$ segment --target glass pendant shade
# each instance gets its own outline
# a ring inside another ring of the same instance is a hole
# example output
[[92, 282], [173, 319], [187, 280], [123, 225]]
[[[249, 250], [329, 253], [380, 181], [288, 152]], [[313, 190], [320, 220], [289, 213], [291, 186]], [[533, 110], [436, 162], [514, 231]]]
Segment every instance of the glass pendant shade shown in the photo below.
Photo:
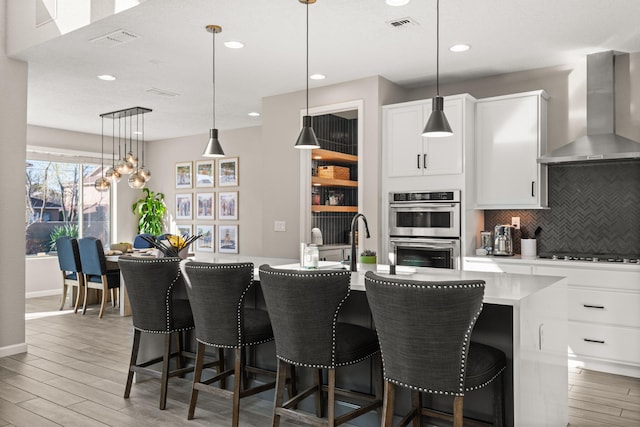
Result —
[[116, 171], [121, 175], [129, 174], [133, 170], [133, 166], [124, 159], [118, 162], [116, 166]]
[[138, 163], [138, 159], [137, 156], [130, 151], [127, 154], [125, 157], [126, 162], [134, 167], [136, 167]]
[[144, 178], [137, 172], [139, 171], [135, 171], [129, 176], [128, 180], [128, 184], [131, 188], [135, 189], [139, 189], [143, 188], [146, 184], [146, 182]]
[[110, 187], [110, 183], [108, 179], [101, 177], [96, 180], [94, 184], [95, 189], [100, 192], [108, 191]]
[[453, 135], [453, 132], [445, 115], [443, 107], [443, 97], [437, 96], [432, 99], [432, 112], [423, 131], [422, 136], [427, 137], [445, 137]]
[[295, 146], [295, 148], [302, 149], [313, 149], [320, 148], [320, 145], [318, 141], [314, 131], [312, 127], [312, 117], [307, 115], [303, 117], [303, 125]]
[[218, 138], [218, 129], [210, 129], [210, 135], [208, 143], [203, 153], [203, 157], [224, 157], [225, 155]]
[[121, 177], [120, 173], [117, 172], [113, 167], [109, 167], [106, 171], [105, 174], [105, 178], [111, 181], [112, 182], [116, 182], [116, 183], [120, 181]]
[[146, 182], [150, 180], [151, 176], [152, 175], [150, 169], [145, 166], [141, 166], [143, 167], [139, 168], [138, 173], [140, 175], [144, 178]]

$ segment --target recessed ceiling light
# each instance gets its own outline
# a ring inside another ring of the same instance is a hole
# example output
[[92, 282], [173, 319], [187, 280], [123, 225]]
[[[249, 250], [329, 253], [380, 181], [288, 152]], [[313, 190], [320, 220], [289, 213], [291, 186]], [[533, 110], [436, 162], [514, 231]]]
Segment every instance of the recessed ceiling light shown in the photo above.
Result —
[[97, 77], [102, 80], [105, 81], [112, 81], [116, 80], [116, 77], [111, 75], [105, 74], [103, 75], [98, 75]]
[[232, 49], [239, 49], [244, 47], [244, 45], [242, 42], [236, 41], [226, 41], [228, 42], [224, 42], [225, 47]]
[[260, 113], [258, 112], [250, 112], [249, 111], [248, 116], [255, 117], [259, 117], [260, 115]]
[[310, 79], [315, 80], [322, 80], [326, 78], [326, 76], [322, 74], [317, 73], [309, 76]]
[[453, 52], [462, 52], [466, 51], [470, 49], [470, 45], [464, 44], [456, 44], [452, 46], [451, 46], [449, 50]]
[[409, 3], [411, 1], [409, 0], [385, 0], [386, 4], [390, 6], [403, 6]]

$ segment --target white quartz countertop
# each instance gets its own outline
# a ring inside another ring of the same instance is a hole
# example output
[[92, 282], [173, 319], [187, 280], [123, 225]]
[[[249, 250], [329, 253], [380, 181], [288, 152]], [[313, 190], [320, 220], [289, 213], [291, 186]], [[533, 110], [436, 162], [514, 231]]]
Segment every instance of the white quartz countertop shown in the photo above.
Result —
[[[486, 282], [484, 302], [494, 304], [514, 306], [518, 304], [529, 296], [548, 287], [558, 284], [566, 285], [567, 279], [563, 277], [553, 276], [543, 276], [519, 274], [478, 272], [471, 271], [430, 268], [419, 268], [400, 266], [396, 266], [396, 275], [389, 275], [389, 265], [377, 265], [375, 272], [381, 276], [410, 280], [429, 281], [483, 280]], [[351, 289], [357, 291], [366, 291], [364, 282], [366, 270], [362, 270], [359, 266], [359, 271], [351, 274]], [[339, 269], [342, 264], [335, 262], [321, 262], [318, 269]], [[276, 268], [302, 270], [297, 262], [283, 265], [271, 264]]]
[[[471, 280], [480, 279], [486, 282], [484, 302], [492, 304], [516, 306], [529, 296], [548, 287], [558, 284], [566, 285], [567, 279], [563, 277], [500, 273], [495, 273], [429, 268], [418, 268], [402, 266], [396, 266], [396, 275], [389, 276], [389, 265], [377, 265], [375, 271], [378, 275], [410, 280], [433, 281]], [[255, 266], [255, 279], [259, 281], [258, 270], [259, 265], [267, 264], [275, 268], [303, 270], [295, 259], [235, 255], [217, 254], [213, 256], [196, 256], [196, 260], [207, 262], [252, 262]], [[366, 271], [359, 266], [359, 271], [351, 274], [351, 289], [357, 291], [365, 291], [364, 278]], [[344, 269], [343, 265], [339, 262], [321, 261], [318, 269]]]

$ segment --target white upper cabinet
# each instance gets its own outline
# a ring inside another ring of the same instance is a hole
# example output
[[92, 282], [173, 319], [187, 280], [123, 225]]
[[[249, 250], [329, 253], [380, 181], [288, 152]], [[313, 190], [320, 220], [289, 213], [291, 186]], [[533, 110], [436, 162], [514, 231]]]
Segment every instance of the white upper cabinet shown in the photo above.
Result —
[[548, 96], [543, 90], [482, 99], [476, 102], [476, 182], [477, 208], [484, 209], [543, 208], [547, 207], [547, 166], [538, 164], [536, 159], [546, 152], [547, 134], [547, 102]]
[[387, 157], [387, 177], [405, 177], [427, 175], [461, 174], [463, 170], [463, 138], [462, 134], [463, 114], [463, 98], [445, 98], [444, 105], [444, 110], [454, 133], [451, 137], [433, 138], [426, 138], [421, 135], [432, 109], [432, 100], [424, 100], [386, 106], [383, 107], [384, 134]]

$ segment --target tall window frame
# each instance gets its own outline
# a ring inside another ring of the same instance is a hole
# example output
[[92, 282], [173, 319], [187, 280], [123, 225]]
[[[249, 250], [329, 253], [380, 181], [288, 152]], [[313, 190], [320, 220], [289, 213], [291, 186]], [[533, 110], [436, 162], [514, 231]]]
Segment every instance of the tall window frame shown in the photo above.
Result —
[[[116, 194], [115, 184], [109, 192], [97, 192], [94, 187], [95, 180], [102, 175], [102, 160], [100, 154], [80, 151], [28, 146], [25, 174], [25, 255], [30, 256], [55, 251], [55, 244], [52, 248], [52, 238], [61, 234], [76, 235], [80, 238], [90, 236], [99, 238], [106, 247], [110, 244], [115, 231], [114, 218]], [[48, 164], [54, 176], [48, 178], [56, 181], [57, 188], [47, 196], [47, 185], [34, 191], [33, 177], [37, 179], [38, 172], [31, 171], [33, 181], [29, 181], [29, 169]], [[36, 215], [32, 211], [34, 200], [39, 211]], [[56, 192], [55, 196], [51, 197]]]

